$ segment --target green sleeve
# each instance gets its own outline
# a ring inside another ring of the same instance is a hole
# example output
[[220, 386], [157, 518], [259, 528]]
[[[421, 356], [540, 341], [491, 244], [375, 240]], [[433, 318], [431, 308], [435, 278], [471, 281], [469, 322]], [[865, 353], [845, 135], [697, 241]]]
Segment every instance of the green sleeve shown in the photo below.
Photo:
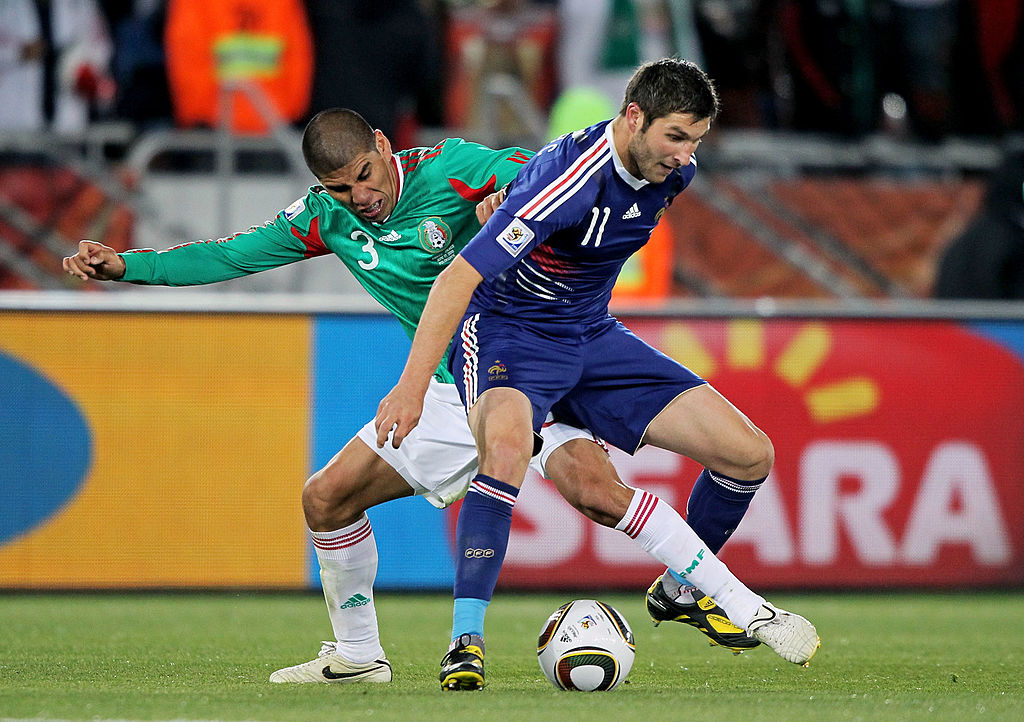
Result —
[[328, 252], [320, 240], [318, 231], [319, 223], [316, 213], [319, 203], [314, 193], [310, 193], [264, 224], [225, 238], [184, 243], [164, 250], [134, 249], [120, 254], [127, 266], [121, 281], [145, 285], [188, 286], [214, 283], [278, 267]]
[[529, 159], [534, 155], [533, 151], [517, 147], [495, 150], [480, 144], [456, 138], [445, 141], [442, 156], [445, 172], [449, 179], [449, 183], [462, 195], [468, 198], [472, 195], [478, 200], [511, 182]]

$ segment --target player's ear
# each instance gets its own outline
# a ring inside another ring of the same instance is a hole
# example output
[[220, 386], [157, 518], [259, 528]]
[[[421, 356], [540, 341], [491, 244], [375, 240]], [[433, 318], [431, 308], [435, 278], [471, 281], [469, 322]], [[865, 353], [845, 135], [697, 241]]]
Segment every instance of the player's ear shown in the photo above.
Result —
[[376, 147], [379, 153], [387, 160], [392, 154], [392, 147], [388, 138], [379, 129], [374, 131]]
[[627, 126], [632, 133], [636, 133], [643, 127], [644, 119], [644, 112], [637, 103], [633, 102], [627, 106], [625, 114], [627, 121]]

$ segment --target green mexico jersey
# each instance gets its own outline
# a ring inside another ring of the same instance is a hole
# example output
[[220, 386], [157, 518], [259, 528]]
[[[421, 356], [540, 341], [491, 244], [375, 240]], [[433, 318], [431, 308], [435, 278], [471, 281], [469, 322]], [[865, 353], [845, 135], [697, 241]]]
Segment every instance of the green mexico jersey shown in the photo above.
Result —
[[[150, 249], [137, 249], [121, 254], [127, 266], [122, 281], [152, 285], [187, 286], [222, 281], [331, 253], [338, 256], [372, 297], [397, 318], [410, 339], [413, 335], [432, 283], [480, 228], [474, 209], [481, 199], [513, 180], [533, 152], [515, 148], [496, 150], [459, 139], [448, 139], [431, 148], [417, 148], [398, 152], [391, 157], [399, 180], [396, 206], [388, 218], [379, 223], [367, 221], [334, 200], [322, 187], [317, 186], [265, 224], [223, 239], [190, 242], [157, 252]], [[437, 372], [441, 380], [452, 381], [443, 361]]]

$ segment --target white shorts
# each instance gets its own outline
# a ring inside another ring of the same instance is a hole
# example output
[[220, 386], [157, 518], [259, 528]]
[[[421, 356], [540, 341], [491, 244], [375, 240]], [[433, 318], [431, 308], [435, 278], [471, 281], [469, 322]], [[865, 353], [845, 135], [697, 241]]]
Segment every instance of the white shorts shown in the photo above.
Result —
[[[372, 420], [359, 430], [357, 436], [398, 472], [416, 493], [438, 508], [444, 508], [464, 496], [471, 481], [477, 472], [478, 463], [476, 445], [468, 425], [463, 405], [455, 385], [440, 383], [432, 379], [425, 395], [422, 413], [418, 424], [396, 450], [387, 442], [383, 448], [377, 448], [377, 432]], [[544, 427], [541, 433], [544, 442], [541, 450], [531, 461], [530, 466], [542, 476], [546, 476], [545, 467], [551, 453], [567, 441], [578, 438], [595, 440], [590, 432], [560, 423], [552, 423]]]

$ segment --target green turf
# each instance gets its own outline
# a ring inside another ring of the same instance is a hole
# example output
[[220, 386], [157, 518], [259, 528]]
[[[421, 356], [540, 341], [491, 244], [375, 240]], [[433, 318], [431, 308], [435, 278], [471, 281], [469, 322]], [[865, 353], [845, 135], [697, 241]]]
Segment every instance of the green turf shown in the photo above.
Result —
[[385, 648], [395, 670], [391, 685], [270, 685], [266, 679], [273, 669], [312, 658], [329, 629], [321, 596], [309, 595], [189, 594], [150, 595], [0, 594], [0, 718], [97, 719], [344, 720], [597, 720], [764, 720], [871, 719], [904, 720], [1024, 719], [1024, 599], [1019, 593], [854, 595], [770, 595], [775, 603], [806, 615], [817, 624], [824, 645], [808, 669], [785, 663], [764, 647], [738, 656], [706, 645], [698, 631], [672, 623], [653, 629], [643, 609], [642, 595], [601, 595], [633, 623], [638, 655], [628, 683], [609, 693], [556, 692], [542, 676], [535, 660], [535, 638], [547, 614], [570, 596], [500, 594], [488, 613], [487, 689], [479, 693], [440, 692], [436, 674], [449, 629], [451, 602], [446, 595], [381, 594], [377, 602]]

